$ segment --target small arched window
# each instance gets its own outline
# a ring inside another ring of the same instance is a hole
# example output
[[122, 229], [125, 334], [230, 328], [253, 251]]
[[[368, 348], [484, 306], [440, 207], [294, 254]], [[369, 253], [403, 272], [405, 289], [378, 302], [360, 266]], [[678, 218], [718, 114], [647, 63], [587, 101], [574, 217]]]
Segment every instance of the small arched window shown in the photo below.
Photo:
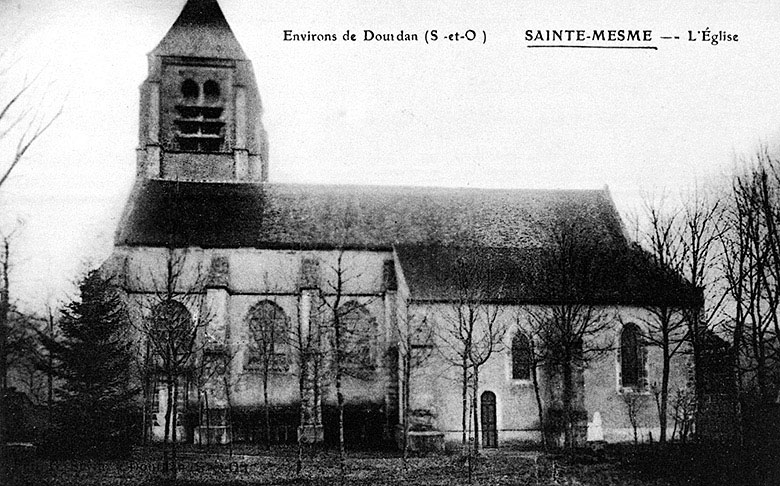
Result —
[[249, 337], [249, 349], [247, 363], [247, 368], [274, 371], [286, 371], [288, 362], [286, 352], [289, 330], [289, 321], [283, 309], [275, 303], [270, 301], [261, 301], [254, 305], [250, 310], [247, 317], [247, 321]]
[[204, 94], [208, 102], [209, 101], [214, 101], [218, 99], [220, 95], [220, 89], [219, 85], [216, 81], [208, 80], [204, 83], [203, 88]]
[[644, 352], [644, 346], [641, 331], [637, 325], [632, 323], [624, 324], [620, 337], [620, 354], [621, 386], [625, 388], [639, 389], [643, 388], [645, 379]]
[[199, 95], [200, 90], [198, 84], [192, 79], [187, 79], [183, 80], [181, 87], [181, 92], [183, 97], [189, 99], [197, 99]]
[[511, 352], [512, 358], [512, 378], [519, 380], [527, 380], [531, 379], [532, 355], [531, 343], [527, 336], [521, 332], [517, 332], [512, 340]]

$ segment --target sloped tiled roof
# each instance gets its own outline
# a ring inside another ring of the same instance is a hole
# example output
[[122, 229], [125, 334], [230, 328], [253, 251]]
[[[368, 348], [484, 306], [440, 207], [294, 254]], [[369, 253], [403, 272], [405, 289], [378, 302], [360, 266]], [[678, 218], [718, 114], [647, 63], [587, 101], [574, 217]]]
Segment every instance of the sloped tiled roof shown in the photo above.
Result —
[[691, 306], [699, 302], [700, 294], [694, 287], [677, 275], [654, 264], [648, 254], [636, 246], [629, 245], [612, 247], [584, 246], [580, 254], [567, 260], [556, 248], [484, 248], [431, 245], [399, 245], [394, 249], [412, 299], [421, 302], [448, 302], [459, 299], [484, 302], [546, 304], [575, 303], [641, 305], [660, 305]]
[[246, 56], [226, 20], [217, 0], [188, 0], [179, 16], [167, 33], [151, 54], [162, 56], [178, 56], [245, 60]]
[[257, 248], [318, 249], [334, 248], [391, 250], [394, 245], [413, 244], [434, 244], [512, 248], [545, 247], [551, 242], [551, 225], [562, 216], [577, 220], [591, 236], [607, 246], [623, 245], [625, 241], [620, 220], [606, 190], [504, 190], [374, 186], [178, 182], [165, 180], [140, 180], [134, 190], [117, 234], [116, 245], [222, 248], [252, 247]]

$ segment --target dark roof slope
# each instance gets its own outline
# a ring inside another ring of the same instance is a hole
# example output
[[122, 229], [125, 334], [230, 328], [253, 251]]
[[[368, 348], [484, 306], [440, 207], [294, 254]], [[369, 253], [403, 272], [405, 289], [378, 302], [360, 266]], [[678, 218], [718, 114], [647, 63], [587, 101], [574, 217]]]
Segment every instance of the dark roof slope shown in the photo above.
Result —
[[655, 264], [647, 253], [635, 246], [625, 245], [608, 248], [585, 243], [564, 249], [558, 244], [544, 248], [481, 248], [432, 245], [399, 245], [394, 249], [412, 299], [420, 302], [482, 301], [505, 303], [555, 304], [568, 303], [693, 306], [699, 302], [701, 295], [696, 288], [674, 273]]
[[217, 0], [188, 0], [179, 16], [167, 33], [151, 54], [162, 56], [177, 56], [245, 60], [246, 56], [226, 20]]
[[141, 180], [135, 188], [117, 233], [116, 245], [230, 248], [248, 247], [263, 248], [315, 249], [337, 248], [389, 250], [397, 244], [433, 244], [517, 248], [549, 246], [553, 237], [552, 229], [560, 218], [578, 222], [585, 232], [606, 246], [625, 245], [621, 222], [606, 190], [503, 190], [370, 186], [177, 182], [162, 180]]

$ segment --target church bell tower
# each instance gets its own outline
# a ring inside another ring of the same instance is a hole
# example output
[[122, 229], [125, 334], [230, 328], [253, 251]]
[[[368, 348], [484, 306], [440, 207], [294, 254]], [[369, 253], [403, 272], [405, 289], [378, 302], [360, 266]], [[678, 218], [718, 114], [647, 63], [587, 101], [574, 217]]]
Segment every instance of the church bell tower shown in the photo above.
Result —
[[262, 109], [252, 66], [229, 26], [216, 0], [188, 0], [176, 21], [154, 50], [148, 55], [149, 75], [141, 86], [139, 136], [137, 166], [139, 178], [210, 182], [262, 182], [267, 180], [267, 137], [260, 120]]

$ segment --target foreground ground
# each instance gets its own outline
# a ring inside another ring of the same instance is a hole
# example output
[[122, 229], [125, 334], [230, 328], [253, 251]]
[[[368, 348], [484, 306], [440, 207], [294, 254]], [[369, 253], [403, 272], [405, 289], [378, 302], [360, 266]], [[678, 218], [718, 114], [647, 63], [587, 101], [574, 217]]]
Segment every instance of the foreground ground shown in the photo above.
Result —
[[509, 448], [484, 452], [476, 463], [470, 482], [467, 462], [458, 454], [450, 454], [410, 458], [405, 468], [402, 458], [395, 452], [349, 452], [345, 477], [341, 480], [338, 456], [333, 450], [307, 450], [304, 457], [304, 469], [300, 477], [295, 474], [296, 448], [273, 448], [269, 452], [260, 448], [236, 447], [232, 450], [223, 448], [206, 451], [190, 447], [182, 449], [179, 459], [179, 473], [175, 483], [164, 479], [161, 449], [155, 447], [135, 450], [129, 458], [108, 460], [54, 460], [32, 457], [17, 457], [10, 465], [10, 485], [144, 485], [161, 484], [206, 485], [226, 484], [235, 485], [388, 485], [395, 484], [432, 486], [439, 485], [652, 485], [656, 486], [697, 485], [780, 484], [772, 477], [746, 470], [736, 461], [730, 461], [731, 453], [715, 459], [712, 465], [691, 456], [689, 450], [669, 448], [662, 450], [624, 448], [570, 455], [518, 450]]

